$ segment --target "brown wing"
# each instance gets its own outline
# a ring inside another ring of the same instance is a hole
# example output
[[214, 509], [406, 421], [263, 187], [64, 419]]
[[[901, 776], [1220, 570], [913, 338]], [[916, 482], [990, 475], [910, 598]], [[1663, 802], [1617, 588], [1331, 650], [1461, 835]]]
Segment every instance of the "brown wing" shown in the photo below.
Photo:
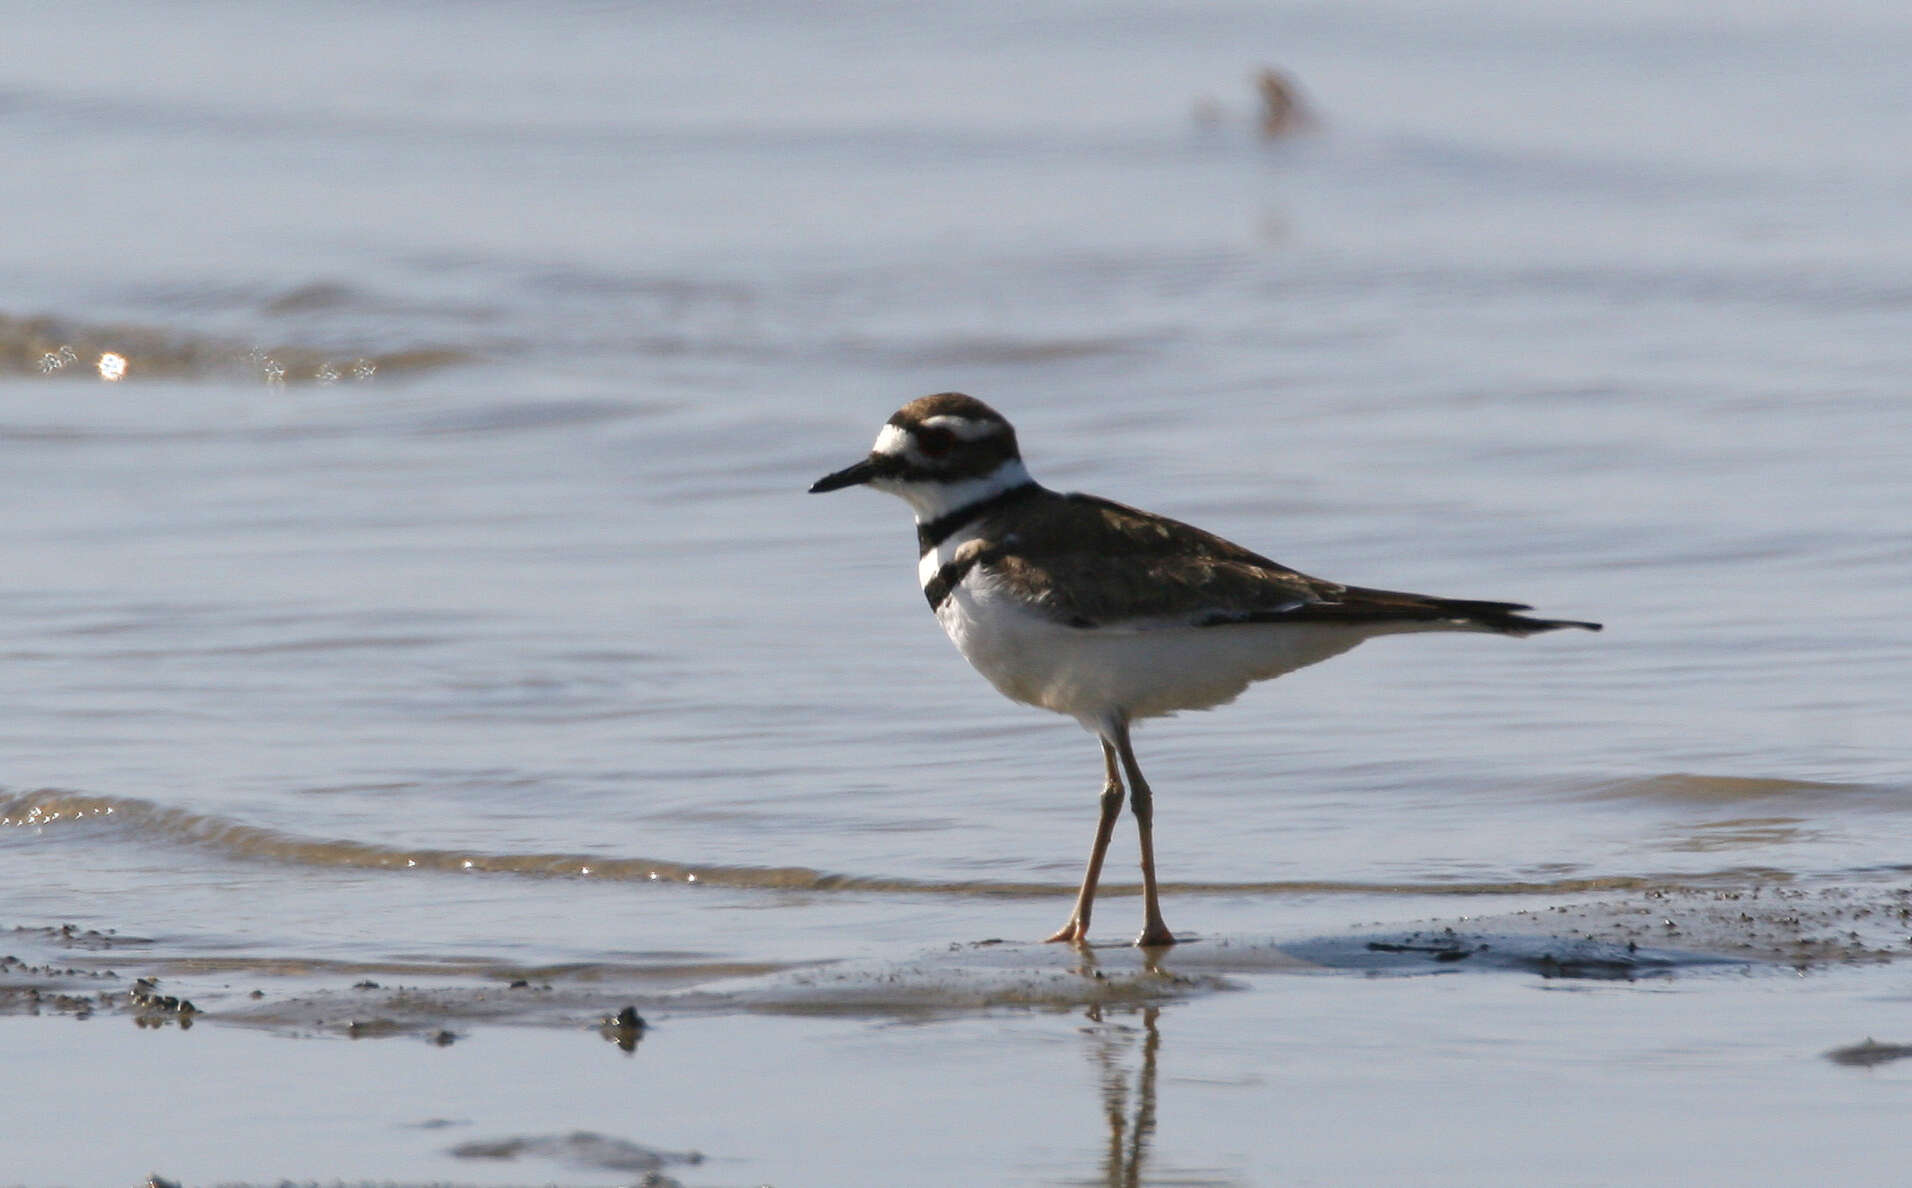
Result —
[[973, 560], [995, 580], [1069, 625], [1085, 628], [1162, 625], [1215, 626], [1249, 623], [1336, 623], [1377, 626], [1443, 623], [1518, 634], [1584, 624], [1522, 618], [1516, 613], [1530, 608], [1516, 603], [1450, 599], [1347, 586], [1308, 576], [1199, 528], [1095, 497], [1058, 494], [1019, 509], [1013, 530], [987, 534]]
[[992, 578], [1071, 625], [1086, 627], [1150, 620], [1181, 624], [1240, 621], [1285, 614], [1340, 596], [1344, 587], [1306, 576], [1203, 530], [1115, 503], [1085, 495], [1058, 495], [1020, 509], [1012, 531], [990, 535], [978, 560]]

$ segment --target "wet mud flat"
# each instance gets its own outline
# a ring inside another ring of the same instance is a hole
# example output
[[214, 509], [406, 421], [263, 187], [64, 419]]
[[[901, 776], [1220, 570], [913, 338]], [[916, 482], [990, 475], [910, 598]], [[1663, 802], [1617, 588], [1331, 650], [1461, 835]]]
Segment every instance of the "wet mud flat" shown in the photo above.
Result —
[[630, 1046], [655, 1017], [753, 1013], [913, 1018], [1013, 1009], [1056, 1010], [1157, 1006], [1241, 988], [1245, 979], [1274, 974], [1454, 974], [1472, 971], [1629, 981], [1738, 967], [1748, 973], [1888, 963], [1912, 956], [1912, 885], [1804, 888], [1772, 883], [1739, 889], [1665, 889], [1510, 913], [1357, 928], [1327, 938], [1194, 937], [1168, 950], [1143, 951], [1115, 942], [1077, 948], [994, 938], [958, 943], [904, 959], [782, 964], [684, 956], [651, 962], [524, 966], [484, 960], [363, 962], [162, 954], [145, 938], [60, 926], [15, 926], [0, 941], [16, 952], [0, 953], [0, 1015], [121, 1016], [146, 1026], [218, 1024], [294, 1036], [411, 1037], [446, 1046], [473, 1028], [494, 1025], [591, 1029]]

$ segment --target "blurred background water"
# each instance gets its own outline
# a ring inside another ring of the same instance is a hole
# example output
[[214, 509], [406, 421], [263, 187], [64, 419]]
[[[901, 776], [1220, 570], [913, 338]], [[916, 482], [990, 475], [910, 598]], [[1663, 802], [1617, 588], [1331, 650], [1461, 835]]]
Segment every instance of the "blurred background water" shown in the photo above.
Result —
[[[1052, 930], [1066, 913], [1100, 789], [1097, 747], [1070, 722], [1006, 704], [963, 664], [922, 607], [906, 510], [873, 496], [806, 497], [807, 482], [858, 457], [894, 406], [928, 391], [968, 390], [1014, 419], [1036, 476], [1194, 521], [1306, 571], [1357, 583], [1522, 602], [1609, 625], [1601, 637], [1390, 639], [1141, 734], [1173, 927], [1283, 935], [1622, 883], [1849, 882], [1904, 874], [1912, 345], [1912, 141], [1906, 121], [1912, 11], [1895, 4], [1414, 3], [880, 5], [6, 4], [0, 116], [0, 698], [0, 921], [121, 928], [173, 952], [384, 960], [487, 952], [529, 962], [821, 958]], [[1254, 73], [1272, 65], [1296, 79], [1314, 123], [1295, 136], [1261, 137]], [[1130, 935], [1135, 901], [1109, 898], [1097, 934]], [[1125, 825], [1109, 878], [1129, 883], [1134, 850]]]

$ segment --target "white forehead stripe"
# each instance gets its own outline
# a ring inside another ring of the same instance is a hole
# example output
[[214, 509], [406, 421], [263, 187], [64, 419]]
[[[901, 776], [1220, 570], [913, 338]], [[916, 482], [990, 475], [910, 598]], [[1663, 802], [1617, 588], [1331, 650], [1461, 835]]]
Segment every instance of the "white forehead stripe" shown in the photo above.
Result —
[[876, 439], [872, 449], [873, 453], [889, 455], [900, 455], [904, 453], [909, 441], [908, 433], [894, 425], [885, 424]]
[[952, 414], [943, 414], [924, 420], [923, 425], [927, 428], [936, 428], [948, 431], [965, 441], [975, 441], [999, 432], [998, 423]]

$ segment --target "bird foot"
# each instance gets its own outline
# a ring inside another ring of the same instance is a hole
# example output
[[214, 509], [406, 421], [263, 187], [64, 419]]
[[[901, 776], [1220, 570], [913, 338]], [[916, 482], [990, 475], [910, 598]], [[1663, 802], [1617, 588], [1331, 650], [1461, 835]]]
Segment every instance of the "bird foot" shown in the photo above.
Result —
[[1146, 948], [1171, 946], [1179, 942], [1163, 923], [1157, 922], [1147, 926], [1134, 942], [1136, 947]]
[[1087, 941], [1087, 923], [1072, 917], [1063, 927], [1045, 939], [1045, 943], [1066, 943], [1081, 944]]

